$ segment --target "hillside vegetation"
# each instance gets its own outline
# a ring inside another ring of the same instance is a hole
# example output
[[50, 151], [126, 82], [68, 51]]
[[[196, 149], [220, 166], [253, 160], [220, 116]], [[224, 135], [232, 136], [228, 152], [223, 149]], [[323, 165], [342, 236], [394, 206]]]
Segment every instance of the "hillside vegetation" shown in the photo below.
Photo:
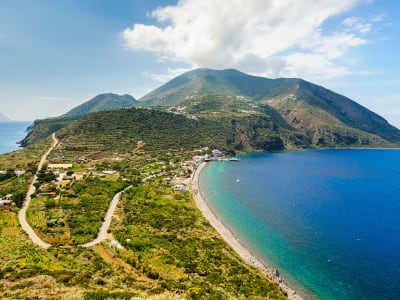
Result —
[[[27, 220], [41, 237], [53, 245], [46, 251], [34, 245], [22, 231], [17, 219], [18, 208], [13, 206], [0, 209], [0, 257], [5, 263], [0, 266], [0, 299], [15, 299], [28, 297], [50, 299], [188, 299], [285, 299], [285, 295], [273, 282], [260, 272], [244, 263], [231, 248], [227, 245], [198, 211], [189, 191], [174, 191], [172, 178], [188, 178], [193, 170], [183, 162], [196, 152], [184, 147], [172, 155], [167, 148], [144, 152], [145, 145], [140, 145], [128, 153], [122, 149], [112, 149], [112, 153], [99, 149], [95, 152], [74, 148], [66, 134], [75, 128], [71, 125], [60, 139], [60, 143], [49, 157], [49, 163], [58, 163], [61, 156], [64, 163], [72, 163], [72, 168], [58, 170], [71, 177], [55, 181], [55, 172], [44, 168], [37, 171], [38, 181], [35, 185], [37, 189], [28, 210]], [[88, 249], [76, 246], [95, 237], [112, 196], [128, 184], [134, 187], [123, 194], [110, 230], [110, 240]], [[136, 113], [159, 114], [174, 121], [183, 117], [167, 113], [131, 109], [122, 111], [131, 117]], [[15, 177], [0, 182], [2, 188], [7, 186], [9, 194], [16, 192], [15, 186], [7, 184]], [[32, 173], [17, 179], [23, 186], [29, 184]], [[76, 162], [74, 157], [77, 152], [83, 157], [94, 158]], [[36, 152], [36, 161], [49, 145], [43, 144], [43, 150]], [[117, 171], [112, 175], [104, 175], [105, 170]], [[120, 111], [106, 112], [114, 118]], [[30, 147], [19, 151], [21, 155], [28, 150], [34, 155]], [[104, 141], [103, 150], [111, 146]]]
[[210, 93], [244, 99], [258, 105], [263, 104], [276, 108], [278, 113], [292, 126], [300, 131], [308, 137], [310, 145], [315, 145], [319, 147], [376, 146], [400, 144], [400, 131], [381, 117], [346, 97], [306, 81], [294, 78], [285, 78], [271, 79], [248, 75], [236, 70], [222, 70], [198, 69], [186, 73], [179, 76], [140, 99], [141, 105], [170, 106], [180, 106], [190, 100], [197, 100], [203, 95]]
[[50, 118], [35, 120], [33, 124], [30, 127], [30, 129], [26, 137], [20, 142], [21, 146], [25, 147], [36, 143], [51, 136], [52, 133], [56, 132], [72, 123], [77, 120], [78, 120], [84, 116], [69, 116], [67, 117], [60, 117]]
[[[271, 79], [248, 75], [236, 70], [223, 70], [197, 69], [178, 76], [137, 101], [127, 95], [102, 94], [85, 103], [65, 115], [76, 113], [80, 115], [35, 121], [33, 128], [24, 140], [23, 145], [31, 144], [81, 119], [69, 128], [69, 134], [73, 147], [85, 149], [106, 149], [108, 144], [123, 149], [134, 147], [136, 142], [145, 140], [147, 149], [153, 150], [166, 148], [175, 149], [192, 145], [196, 147], [202, 145], [222, 148], [231, 151], [264, 151], [306, 148], [369, 147], [398, 147], [400, 143], [400, 131], [381, 117], [350, 99], [304, 80], [293, 78]], [[152, 111], [124, 110], [117, 112], [101, 112], [83, 119], [84, 115], [94, 111], [109, 109], [116, 102], [121, 107], [131, 106], [152, 107]], [[168, 115], [154, 110], [169, 112], [177, 116]]]
[[127, 94], [123, 95], [120, 95], [109, 93], [103, 94], [98, 95], [91, 99], [67, 112], [64, 116], [85, 115], [94, 112], [120, 108], [131, 107], [138, 104], [137, 100], [133, 97]]
[[247, 115], [228, 117], [224, 116], [209, 118], [191, 119], [186, 116], [154, 110], [132, 108], [128, 109], [97, 113], [89, 115], [59, 132], [58, 136], [68, 145], [67, 150], [114, 151], [131, 151], [140, 143], [145, 143], [143, 150], [148, 151], [178, 151], [182, 149], [194, 149], [204, 147], [219, 148], [229, 151], [252, 151], [283, 150], [285, 146], [280, 134], [287, 140], [291, 139], [296, 140], [297, 131], [283, 128], [279, 129], [270, 116], [264, 114], [254, 115]]

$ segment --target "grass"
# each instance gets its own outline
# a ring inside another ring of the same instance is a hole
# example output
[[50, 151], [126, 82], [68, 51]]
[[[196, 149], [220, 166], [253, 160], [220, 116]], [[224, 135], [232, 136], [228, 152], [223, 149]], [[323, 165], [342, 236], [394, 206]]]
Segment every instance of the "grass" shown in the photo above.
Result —
[[[130, 277], [122, 271], [115, 270], [97, 254], [93, 250], [80, 247], [52, 247], [48, 250], [42, 249], [33, 244], [21, 229], [18, 224], [16, 212], [0, 210], [0, 227], [1, 231], [0, 240], [0, 299], [23, 299], [27, 297], [39, 296], [44, 299], [85, 299], [86, 295], [105, 295], [105, 291], [111, 295], [122, 295], [121, 287], [126, 289], [125, 294], [144, 296], [142, 289], [133, 288], [126, 285]], [[12, 234], [3, 233], [4, 231], [12, 233]]]
[[44, 195], [40, 194], [31, 200], [30, 206], [27, 212], [27, 219], [30, 224], [43, 240], [53, 245], [81, 245], [94, 239], [97, 235], [110, 203], [114, 195], [125, 187], [126, 183], [122, 182], [117, 176], [112, 175], [107, 179], [101, 179], [97, 177], [88, 177], [84, 180], [75, 182], [72, 186], [58, 191], [55, 197], [48, 194]]
[[175, 289], [183, 291], [190, 299], [203, 299], [209, 297], [216, 299], [230, 299], [244, 297], [281, 298], [285, 298], [269, 280], [254, 269], [244, 264], [234, 251], [230, 249], [203, 217], [196, 207], [189, 193], [174, 192], [167, 186], [162, 185], [160, 181], [145, 183], [126, 192], [122, 208], [124, 216], [121, 222], [115, 224], [113, 233], [120, 243], [135, 254], [134, 258], [126, 258], [133, 268], [144, 275], [158, 282], [160, 291]]
[[51, 137], [43, 140], [35, 144], [33, 144], [25, 148], [8, 153], [0, 155], [0, 170], [14, 169], [23, 170], [31, 170], [31, 166], [29, 164], [37, 165], [39, 162], [41, 157], [51, 145]]

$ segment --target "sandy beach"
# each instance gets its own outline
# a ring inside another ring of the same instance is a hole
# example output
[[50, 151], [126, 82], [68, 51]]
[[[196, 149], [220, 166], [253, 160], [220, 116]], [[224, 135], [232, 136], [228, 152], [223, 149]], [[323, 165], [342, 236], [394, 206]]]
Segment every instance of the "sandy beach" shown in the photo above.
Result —
[[244, 261], [260, 270], [270, 278], [284, 291], [285, 291], [289, 299], [297, 300], [304, 299], [299, 295], [294, 290], [287, 286], [283, 280], [279, 275], [279, 271], [274, 268], [268, 268], [247, 249], [239, 240], [216, 216], [211, 210], [207, 204], [201, 192], [199, 185], [199, 178], [201, 172], [206, 165], [203, 161], [197, 168], [192, 177], [191, 185], [194, 199], [198, 207], [202, 212], [205, 217], [210, 223], [219, 233], [223, 238], [240, 256]]

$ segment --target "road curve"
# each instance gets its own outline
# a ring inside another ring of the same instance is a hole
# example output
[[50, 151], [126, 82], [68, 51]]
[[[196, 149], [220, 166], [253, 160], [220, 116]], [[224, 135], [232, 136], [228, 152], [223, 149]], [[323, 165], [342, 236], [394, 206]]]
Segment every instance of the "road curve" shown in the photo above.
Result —
[[112, 200], [107, 211], [104, 221], [102, 223], [101, 227], [97, 236], [95, 239], [89, 242], [82, 245], [80, 246], [85, 247], [90, 247], [95, 245], [101, 242], [107, 238], [108, 232], [109, 227], [116, 208], [121, 195], [124, 192], [131, 188], [132, 188], [132, 186], [128, 186], [128, 187], [114, 195], [114, 196]]
[[[22, 229], [26, 232], [31, 240], [36, 244], [41, 247], [46, 249], [50, 247], [51, 245], [45, 242], [38, 237], [26, 220], [26, 212], [29, 206], [31, 199], [31, 195], [35, 192], [35, 188], [34, 184], [37, 180], [36, 173], [30, 185], [30, 186], [26, 195], [25, 200], [21, 209], [18, 216]], [[41, 169], [50, 153], [58, 143], [58, 139], [56, 137], [54, 132], [52, 135], [53, 143], [46, 153], [42, 157], [39, 164], [38, 169], [39, 170]]]

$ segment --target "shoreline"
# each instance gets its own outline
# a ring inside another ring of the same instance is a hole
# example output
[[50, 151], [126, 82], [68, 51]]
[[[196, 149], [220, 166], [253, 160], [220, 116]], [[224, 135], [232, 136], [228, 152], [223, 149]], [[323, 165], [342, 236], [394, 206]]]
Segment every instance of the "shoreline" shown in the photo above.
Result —
[[280, 276], [279, 271], [275, 268], [268, 268], [245, 247], [240, 241], [219, 219], [210, 208], [201, 192], [199, 184], [199, 178], [202, 171], [206, 165], [206, 162], [201, 162], [196, 169], [191, 180], [192, 194], [196, 204], [204, 216], [222, 237], [229, 246], [247, 263], [255, 267], [277, 284], [277, 286], [287, 294], [288, 299], [295, 300], [303, 300], [303, 298], [294, 290], [288, 286], [286, 284]]

